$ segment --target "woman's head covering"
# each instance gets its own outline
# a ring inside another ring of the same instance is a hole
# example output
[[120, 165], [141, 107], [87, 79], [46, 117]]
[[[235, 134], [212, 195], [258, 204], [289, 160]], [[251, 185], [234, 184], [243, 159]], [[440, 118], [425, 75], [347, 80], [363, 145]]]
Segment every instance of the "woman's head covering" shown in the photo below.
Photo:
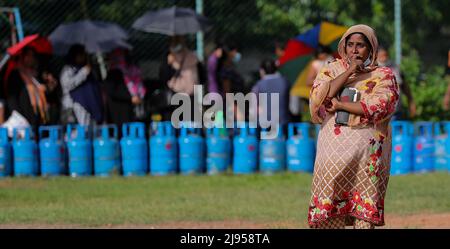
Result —
[[115, 49], [109, 53], [109, 60], [111, 68], [114, 68], [118, 66], [119, 65], [124, 65], [126, 64], [125, 59], [125, 50], [121, 48], [117, 48]]
[[371, 46], [372, 51], [371, 52], [371, 62], [370, 66], [376, 66], [377, 64], [377, 59], [378, 41], [375, 32], [372, 28], [368, 26], [363, 24], [358, 24], [360, 25], [355, 25], [349, 28], [342, 37], [338, 45], [338, 52], [342, 59], [347, 59], [346, 50], [345, 51], [346, 41], [347, 37], [354, 33], [362, 33], [368, 40]]
[[124, 82], [128, 89], [130, 94], [133, 96], [138, 96], [143, 99], [146, 93], [146, 88], [143, 83], [141, 76], [141, 71], [136, 65], [129, 63], [130, 59], [129, 54], [129, 49], [119, 48], [112, 51], [110, 55], [110, 69], [119, 69], [123, 74]]
[[77, 55], [82, 54], [86, 54], [86, 50], [84, 45], [80, 44], [76, 43], [78, 44], [75, 44], [70, 47], [68, 52], [66, 56], [66, 63], [70, 65], [74, 65], [76, 64], [75, 61]]

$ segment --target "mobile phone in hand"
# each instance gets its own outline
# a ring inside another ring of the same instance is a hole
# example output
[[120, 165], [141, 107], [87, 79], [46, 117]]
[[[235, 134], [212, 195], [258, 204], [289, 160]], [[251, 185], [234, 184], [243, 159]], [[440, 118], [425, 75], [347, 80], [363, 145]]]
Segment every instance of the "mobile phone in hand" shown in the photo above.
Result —
[[[356, 88], [351, 87], [348, 87], [344, 88], [339, 97], [340, 101], [343, 102], [356, 102], [357, 100], [358, 92]], [[336, 118], [335, 120], [336, 124], [344, 125], [348, 125], [348, 124], [350, 113], [346, 111], [340, 110], [336, 112]]]

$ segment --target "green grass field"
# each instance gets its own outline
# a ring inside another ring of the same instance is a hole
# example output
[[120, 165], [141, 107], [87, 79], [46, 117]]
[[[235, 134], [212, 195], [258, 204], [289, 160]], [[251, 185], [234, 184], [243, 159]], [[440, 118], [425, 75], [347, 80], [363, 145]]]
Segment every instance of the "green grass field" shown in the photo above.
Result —
[[[95, 227], [109, 225], [148, 225], [172, 222], [245, 221], [260, 223], [288, 223], [300, 227], [306, 227], [307, 210], [310, 194], [311, 175], [284, 173], [270, 176], [261, 175], [235, 176], [230, 175], [212, 176], [182, 176], [127, 178], [120, 177], [106, 178], [81, 178], [75, 179], [66, 177], [50, 178], [14, 178], [0, 179], [0, 225], [14, 224], [43, 224], [74, 225], [78, 227]], [[419, 175], [394, 176], [390, 179], [386, 202], [386, 213], [403, 215], [429, 213], [450, 213], [450, 173], [435, 173]], [[273, 225], [277, 227], [283, 227], [283, 225]]]

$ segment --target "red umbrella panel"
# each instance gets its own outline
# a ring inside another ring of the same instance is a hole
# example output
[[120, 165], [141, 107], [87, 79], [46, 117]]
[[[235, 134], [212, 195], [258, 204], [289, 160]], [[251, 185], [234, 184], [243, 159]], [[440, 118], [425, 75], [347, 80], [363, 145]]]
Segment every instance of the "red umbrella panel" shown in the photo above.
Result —
[[48, 39], [38, 34], [34, 34], [26, 37], [23, 40], [16, 44], [8, 48], [7, 51], [10, 56], [14, 56], [19, 54], [22, 49], [28, 46], [33, 48], [37, 53], [44, 54], [51, 54], [52, 52], [52, 46]]
[[9, 58], [19, 55], [22, 50], [26, 47], [32, 47], [37, 53], [42, 54], [52, 54], [52, 46], [48, 39], [38, 34], [34, 34], [26, 37], [18, 43], [8, 48], [7, 49], [7, 54], [3, 58], [0, 63], [0, 69], [6, 64], [5, 72], [3, 77], [3, 81], [6, 81], [8, 77], [11, 72], [16, 66], [16, 61]]

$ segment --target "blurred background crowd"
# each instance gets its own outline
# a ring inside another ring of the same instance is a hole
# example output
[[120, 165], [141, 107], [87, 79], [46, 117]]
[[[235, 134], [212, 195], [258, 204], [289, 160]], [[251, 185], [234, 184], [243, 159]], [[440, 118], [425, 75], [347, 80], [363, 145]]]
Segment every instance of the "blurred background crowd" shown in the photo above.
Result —
[[[0, 4], [0, 48], [2, 55], [0, 78], [0, 123], [11, 121], [12, 117], [36, 127], [40, 125], [77, 123], [84, 124], [122, 123], [134, 121], [147, 122], [169, 119], [175, 107], [170, 105], [170, 97], [175, 93], [186, 93], [194, 102], [194, 84], [202, 85], [204, 94], [211, 92], [220, 93], [279, 93], [281, 102], [279, 107], [280, 123], [309, 121], [308, 96], [312, 82], [322, 65], [336, 56], [336, 44], [348, 26], [360, 23], [368, 24], [375, 29], [382, 45], [378, 56], [379, 64], [393, 69], [402, 88], [402, 105], [397, 110], [396, 119], [424, 120], [437, 121], [450, 119], [450, 19], [446, 17], [450, 5], [450, 1], [401, 1], [401, 52], [396, 54], [394, 43], [394, 1], [369, 0], [357, 1], [331, 1], [257, 0], [251, 1], [223, 0], [205, 1], [157, 0], [153, 1], [135, 0], [103, 0], [99, 1], [79, 0], [2, 0]], [[239, 110], [236, 119], [246, 120], [246, 110]], [[192, 109], [201, 112], [205, 109]]]

